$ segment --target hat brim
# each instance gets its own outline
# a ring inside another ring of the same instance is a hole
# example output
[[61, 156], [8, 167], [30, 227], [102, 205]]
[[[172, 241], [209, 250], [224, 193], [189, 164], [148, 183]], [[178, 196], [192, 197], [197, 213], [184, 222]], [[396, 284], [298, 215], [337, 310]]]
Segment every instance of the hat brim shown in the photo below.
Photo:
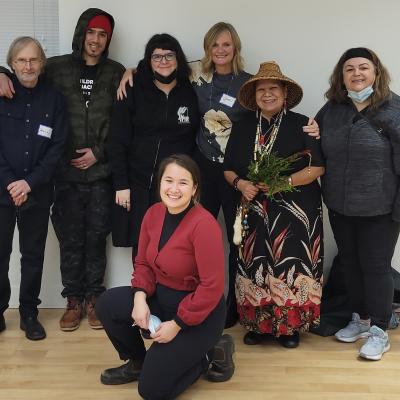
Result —
[[303, 91], [301, 87], [296, 82], [289, 78], [284, 76], [257, 76], [257, 75], [245, 82], [239, 90], [238, 99], [241, 105], [245, 108], [249, 110], [256, 111], [258, 108], [256, 101], [255, 96], [256, 85], [258, 81], [265, 80], [270, 80], [279, 81], [283, 82], [287, 89], [287, 96], [286, 101], [287, 105], [287, 109], [291, 109], [298, 105], [301, 101], [303, 96]]

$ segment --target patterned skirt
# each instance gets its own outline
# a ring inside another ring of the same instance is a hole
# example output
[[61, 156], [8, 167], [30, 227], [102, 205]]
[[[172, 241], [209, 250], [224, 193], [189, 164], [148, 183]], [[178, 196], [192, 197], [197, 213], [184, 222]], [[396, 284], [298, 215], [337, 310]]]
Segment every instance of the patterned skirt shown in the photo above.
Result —
[[307, 192], [303, 194], [299, 191], [280, 196], [272, 200], [260, 195], [246, 205], [243, 217], [248, 228], [239, 248], [238, 269], [236, 280], [236, 294], [240, 323], [248, 330], [260, 333], [271, 333], [276, 336], [293, 334], [294, 331], [308, 331], [311, 325], [318, 325], [319, 321], [323, 279], [323, 240], [322, 211], [319, 193]]

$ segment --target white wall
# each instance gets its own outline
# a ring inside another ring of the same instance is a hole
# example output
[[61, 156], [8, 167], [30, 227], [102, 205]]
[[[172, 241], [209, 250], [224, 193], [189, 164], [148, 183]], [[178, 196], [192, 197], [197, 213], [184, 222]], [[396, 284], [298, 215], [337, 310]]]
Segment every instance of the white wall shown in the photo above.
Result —
[[[400, 3], [395, 0], [361, 0], [354, 2], [343, 0], [330, 1], [306, 0], [299, 2], [287, 0], [276, 1], [264, 0], [235, 1], [231, 0], [204, 0], [192, 3], [187, 0], [149, 1], [125, 0], [59, 0], [60, 53], [70, 52], [73, 33], [78, 16], [88, 7], [99, 7], [112, 14], [117, 22], [111, 46], [110, 56], [128, 66], [135, 65], [142, 58], [145, 44], [151, 35], [158, 32], [166, 32], [177, 36], [190, 61], [201, 58], [203, 36], [210, 26], [221, 20], [230, 22], [236, 27], [242, 40], [243, 50], [247, 71], [255, 74], [261, 61], [276, 60], [281, 65], [283, 72], [300, 83], [304, 90], [304, 100], [295, 110], [313, 116], [323, 104], [323, 94], [327, 88], [328, 77], [340, 55], [348, 48], [356, 46], [366, 46], [376, 51], [393, 76], [392, 89], [400, 93], [400, 54], [398, 50]], [[58, 245], [51, 227], [47, 246], [41, 298], [44, 306], [62, 306], [58, 251]], [[131, 270], [130, 252], [126, 249], [115, 249], [108, 245], [109, 263], [106, 282], [108, 286], [128, 284]], [[17, 251], [13, 252], [10, 269], [13, 288], [12, 305], [17, 304], [19, 261]], [[335, 248], [327, 218], [325, 218], [326, 228], [325, 242], [326, 248], [325, 266], [330, 265]], [[400, 265], [400, 249], [398, 245], [393, 262], [393, 266]]]

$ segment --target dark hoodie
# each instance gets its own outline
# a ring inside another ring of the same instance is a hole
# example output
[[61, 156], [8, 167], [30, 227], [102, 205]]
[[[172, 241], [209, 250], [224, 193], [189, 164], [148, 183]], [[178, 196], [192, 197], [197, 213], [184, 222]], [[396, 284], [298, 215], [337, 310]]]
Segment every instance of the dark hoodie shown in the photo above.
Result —
[[149, 190], [155, 186], [155, 179], [159, 164], [164, 158], [176, 153], [181, 153], [192, 155], [195, 143], [195, 133], [199, 124], [199, 116], [197, 96], [188, 78], [184, 79], [175, 86], [168, 95], [168, 96], [154, 85], [154, 77], [149, 68], [144, 68], [143, 61], [139, 64], [135, 79], [134, 87], [127, 86], [127, 98], [116, 103], [113, 114], [108, 145], [108, 153], [110, 154], [114, 185], [116, 190], [126, 189], [136, 185]]
[[[91, 99], [89, 107], [85, 107], [85, 100], [80, 85], [81, 71], [85, 63], [82, 57], [82, 52], [87, 25], [94, 16], [101, 15], [107, 16], [111, 23], [112, 29], [114, 29], [114, 20], [111, 15], [97, 8], [91, 8], [83, 12], [78, 21], [75, 30], [72, 43], [72, 53], [65, 55], [48, 58], [45, 72], [46, 76], [57, 89], [63, 93], [66, 98], [69, 116], [69, 132], [64, 157], [56, 178], [61, 181], [80, 182], [90, 182], [105, 178], [110, 175], [110, 167], [104, 149], [109, 129], [112, 106], [116, 99], [116, 91], [125, 68], [120, 64], [107, 58], [110, 39], [98, 65], [94, 88], [91, 92]], [[70, 159], [79, 157], [75, 150], [87, 147], [91, 148], [98, 162], [88, 169], [83, 170], [70, 166]]]

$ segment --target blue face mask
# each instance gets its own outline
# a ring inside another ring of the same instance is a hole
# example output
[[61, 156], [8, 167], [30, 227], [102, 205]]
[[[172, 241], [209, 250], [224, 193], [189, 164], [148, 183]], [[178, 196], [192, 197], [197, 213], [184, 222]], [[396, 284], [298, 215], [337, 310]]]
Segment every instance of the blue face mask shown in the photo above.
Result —
[[372, 86], [369, 86], [358, 92], [348, 90], [348, 97], [352, 99], [354, 102], [358, 103], [362, 103], [366, 100], [372, 95], [373, 91], [373, 90]]

